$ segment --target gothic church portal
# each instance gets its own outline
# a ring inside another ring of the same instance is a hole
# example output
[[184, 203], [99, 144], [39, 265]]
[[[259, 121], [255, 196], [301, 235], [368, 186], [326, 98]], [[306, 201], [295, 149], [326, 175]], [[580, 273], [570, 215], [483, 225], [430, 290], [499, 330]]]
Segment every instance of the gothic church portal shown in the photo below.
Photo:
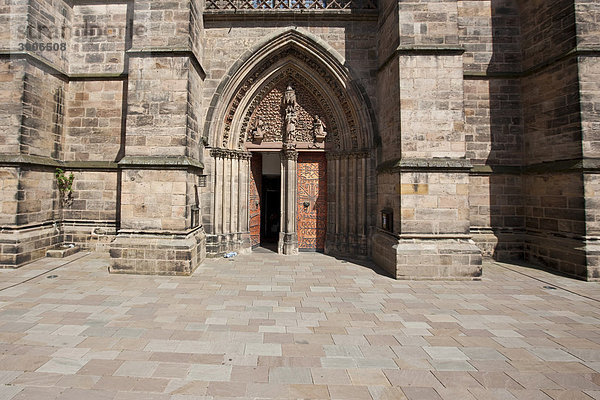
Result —
[[15, 268], [46, 255], [47, 250], [69, 242], [87, 249], [110, 252], [112, 273], [190, 275], [206, 258], [265, 245], [284, 255], [305, 251], [372, 260], [398, 279], [423, 278], [470, 279], [482, 275], [482, 259], [523, 260], [588, 280], [600, 280], [600, 177], [600, 137], [597, 117], [600, 38], [600, 5], [581, 0], [330, 0], [134, 0], [88, 1], [70, 0], [18, 0], [0, 8], [0, 127], [0, 267]]

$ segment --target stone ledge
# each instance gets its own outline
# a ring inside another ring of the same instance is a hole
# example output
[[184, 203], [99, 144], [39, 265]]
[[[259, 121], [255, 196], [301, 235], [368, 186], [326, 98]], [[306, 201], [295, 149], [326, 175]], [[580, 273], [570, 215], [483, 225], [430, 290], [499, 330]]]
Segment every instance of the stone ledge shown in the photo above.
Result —
[[414, 171], [435, 171], [444, 172], [453, 171], [468, 172], [472, 167], [470, 160], [464, 159], [438, 158], [432, 158], [430, 159], [397, 159], [386, 161], [377, 166], [377, 173], [413, 172]]
[[0, 154], [0, 166], [21, 166], [25, 165], [50, 168], [77, 169], [115, 170], [119, 167], [117, 163], [109, 161], [61, 161], [48, 157], [31, 155], [9, 154]]
[[222, 255], [231, 251], [235, 251], [241, 254], [249, 253], [252, 250], [249, 232], [236, 232], [234, 233], [227, 233], [215, 235], [211, 234], [206, 234], [206, 249], [208, 258], [214, 258], [222, 256]]
[[465, 48], [460, 45], [416, 45], [399, 45], [383, 62], [378, 68], [378, 71], [383, 70], [391, 61], [400, 56], [460, 56], [465, 52]]
[[206, 77], [206, 72], [203, 67], [194, 50], [190, 47], [141, 47], [137, 48], [132, 48], [124, 52], [130, 57], [138, 57], [142, 58], [147, 57], [188, 57], [192, 64], [199, 74], [203, 81]]
[[204, 164], [187, 156], [178, 156], [174, 157], [166, 156], [126, 156], [118, 162], [119, 167], [126, 168], [142, 168], [155, 169], [159, 168], [180, 169], [195, 169], [204, 170]]

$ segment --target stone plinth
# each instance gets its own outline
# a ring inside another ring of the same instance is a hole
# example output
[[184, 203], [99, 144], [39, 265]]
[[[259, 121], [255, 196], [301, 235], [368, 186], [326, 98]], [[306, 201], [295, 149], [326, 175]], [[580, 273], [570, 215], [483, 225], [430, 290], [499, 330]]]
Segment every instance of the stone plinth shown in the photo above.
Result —
[[113, 261], [109, 269], [109, 273], [130, 274], [183, 275], [190, 275], [206, 257], [206, 236], [203, 229], [199, 228], [187, 234], [149, 234], [120, 232], [110, 246], [110, 254]]
[[373, 259], [396, 279], [473, 279], [482, 275], [482, 262], [481, 251], [472, 240], [459, 238], [399, 238], [383, 232], [378, 232], [373, 235], [372, 243]]
[[47, 250], [55, 246], [60, 240], [60, 235], [58, 229], [53, 226], [43, 226], [26, 228], [28, 227], [0, 232], [0, 268], [17, 268], [29, 262], [45, 256]]

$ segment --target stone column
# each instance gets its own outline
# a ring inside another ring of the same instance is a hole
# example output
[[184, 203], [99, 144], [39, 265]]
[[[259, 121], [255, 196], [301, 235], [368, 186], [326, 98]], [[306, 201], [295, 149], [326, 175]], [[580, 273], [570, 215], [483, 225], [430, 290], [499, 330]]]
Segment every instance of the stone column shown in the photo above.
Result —
[[198, 129], [204, 74], [200, 61], [201, 49], [197, 39], [200, 27], [191, 25], [190, 20], [197, 20], [197, 9], [191, 0], [175, 0], [158, 6], [151, 0], [142, 0], [134, 2], [133, 25], [145, 28], [132, 30], [131, 48], [127, 50], [127, 103], [123, 112], [126, 120], [123, 156], [118, 163], [122, 179], [120, 204], [121, 214], [120, 229], [110, 248], [112, 263], [109, 272], [146, 274], [189, 275], [203, 261], [206, 249], [204, 228], [191, 219], [195, 201], [195, 188], [203, 174], [204, 167], [200, 155], [202, 146]]
[[[372, 252], [374, 260], [397, 278], [466, 278], [481, 275], [481, 252], [470, 238], [468, 190], [470, 164], [466, 159], [464, 123], [463, 72], [462, 50], [458, 40], [458, 9], [456, 0], [397, 1], [391, 12], [393, 17], [382, 16], [380, 32], [380, 53], [382, 64], [378, 77], [378, 89], [382, 107], [380, 111], [383, 162], [378, 166], [378, 231], [373, 235]], [[394, 221], [391, 225], [383, 226], [383, 213], [388, 221]]]
[[298, 254], [297, 223], [297, 168], [298, 152], [293, 149], [285, 149], [280, 153], [282, 170], [281, 177], [281, 215], [280, 224], [281, 228], [279, 236], [278, 247], [278, 253], [289, 255]]

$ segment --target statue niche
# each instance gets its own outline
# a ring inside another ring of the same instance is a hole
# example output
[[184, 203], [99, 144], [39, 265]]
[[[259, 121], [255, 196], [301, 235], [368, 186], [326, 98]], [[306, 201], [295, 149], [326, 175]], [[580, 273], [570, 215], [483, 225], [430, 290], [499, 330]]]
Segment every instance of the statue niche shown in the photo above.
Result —
[[314, 146], [321, 145], [327, 139], [326, 124], [322, 119], [325, 114], [323, 106], [316, 99], [309, 90], [297, 82], [283, 78], [268, 85], [263, 92], [258, 94], [263, 98], [258, 99], [256, 107], [251, 111], [247, 140], [257, 144], [264, 142], [280, 142], [287, 148], [294, 148], [298, 142]]

